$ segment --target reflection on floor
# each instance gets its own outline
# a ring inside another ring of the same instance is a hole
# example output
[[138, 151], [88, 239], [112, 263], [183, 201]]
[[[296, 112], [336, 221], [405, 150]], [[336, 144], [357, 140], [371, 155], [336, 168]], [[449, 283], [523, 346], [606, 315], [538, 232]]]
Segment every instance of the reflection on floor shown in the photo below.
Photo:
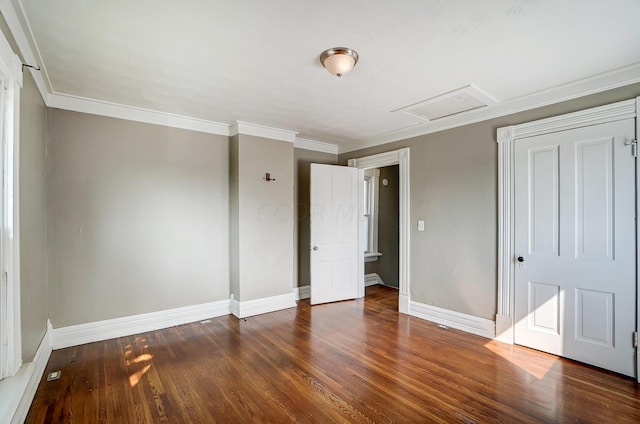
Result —
[[640, 390], [634, 381], [584, 365], [517, 346], [509, 346], [397, 313], [397, 290], [372, 285], [364, 299], [313, 306], [304, 300], [295, 308], [240, 320], [229, 316], [148, 333], [54, 351], [46, 371], [62, 369], [61, 379], [41, 384], [28, 417], [28, 423], [66, 422], [85, 423], [163, 422], [248, 423], [403, 422], [407, 423], [450, 422], [640, 422]]

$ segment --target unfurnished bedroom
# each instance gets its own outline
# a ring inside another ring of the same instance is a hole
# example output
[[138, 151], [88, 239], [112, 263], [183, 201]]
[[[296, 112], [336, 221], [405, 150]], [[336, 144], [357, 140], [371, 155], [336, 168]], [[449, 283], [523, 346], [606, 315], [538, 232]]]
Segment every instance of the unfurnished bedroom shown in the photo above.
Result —
[[0, 421], [4, 423], [461, 423], [640, 422], [638, 336], [638, 134], [640, 130], [640, 3], [636, 1], [467, 0], [355, 1], [89, 1], [0, 0], [0, 16]]

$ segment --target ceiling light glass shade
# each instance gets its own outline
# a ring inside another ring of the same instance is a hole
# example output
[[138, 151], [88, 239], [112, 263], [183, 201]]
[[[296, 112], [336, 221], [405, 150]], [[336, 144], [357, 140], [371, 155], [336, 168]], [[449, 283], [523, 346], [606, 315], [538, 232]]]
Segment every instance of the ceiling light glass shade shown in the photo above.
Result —
[[340, 77], [351, 71], [357, 63], [359, 58], [358, 53], [351, 49], [343, 47], [337, 47], [324, 51], [320, 56], [320, 60], [323, 66], [332, 74]]

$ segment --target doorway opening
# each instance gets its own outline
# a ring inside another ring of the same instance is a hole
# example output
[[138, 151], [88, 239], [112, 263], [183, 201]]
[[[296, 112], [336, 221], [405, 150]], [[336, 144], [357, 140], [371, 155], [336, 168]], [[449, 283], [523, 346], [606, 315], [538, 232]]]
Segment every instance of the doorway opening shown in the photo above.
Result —
[[364, 261], [365, 287], [378, 284], [397, 289], [399, 288], [398, 272], [399, 258], [399, 165], [392, 165], [384, 167], [365, 170], [364, 193], [364, 227], [363, 231], [365, 250]]
[[[398, 197], [398, 265], [397, 277], [398, 279], [398, 310], [402, 313], [408, 313], [409, 307], [410, 296], [409, 292], [410, 288], [410, 261], [409, 228], [410, 222], [409, 207], [410, 195], [409, 190], [410, 186], [409, 159], [410, 148], [403, 148], [397, 150], [364, 157], [351, 159], [348, 162], [349, 166], [365, 170], [381, 168], [397, 165]], [[361, 295], [364, 296], [364, 285], [363, 283]], [[364, 243], [362, 249], [365, 250]]]

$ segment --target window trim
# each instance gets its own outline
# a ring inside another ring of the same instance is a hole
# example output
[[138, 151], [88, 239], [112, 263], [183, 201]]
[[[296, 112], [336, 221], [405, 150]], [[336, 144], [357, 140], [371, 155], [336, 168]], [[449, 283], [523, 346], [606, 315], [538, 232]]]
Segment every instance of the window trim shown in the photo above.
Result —
[[3, 178], [0, 193], [2, 200], [0, 207], [0, 291], [2, 292], [0, 310], [0, 379], [14, 376], [22, 365], [20, 274], [19, 189], [19, 175], [20, 89], [22, 85], [22, 62], [12, 50], [4, 35], [0, 31], [0, 99], [2, 106], [0, 110], [0, 160]]
[[378, 250], [378, 230], [379, 208], [379, 180], [380, 170], [377, 168], [365, 170], [365, 181], [369, 180], [369, 193], [367, 198], [369, 201], [368, 209], [370, 212], [368, 216], [366, 215], [368, 223], [367, 227], [368, 231], [367, 238], [367, 243], [364, 255], [365, 257], [365, 262], [377, 261], [378, 257], [382, 255]]

